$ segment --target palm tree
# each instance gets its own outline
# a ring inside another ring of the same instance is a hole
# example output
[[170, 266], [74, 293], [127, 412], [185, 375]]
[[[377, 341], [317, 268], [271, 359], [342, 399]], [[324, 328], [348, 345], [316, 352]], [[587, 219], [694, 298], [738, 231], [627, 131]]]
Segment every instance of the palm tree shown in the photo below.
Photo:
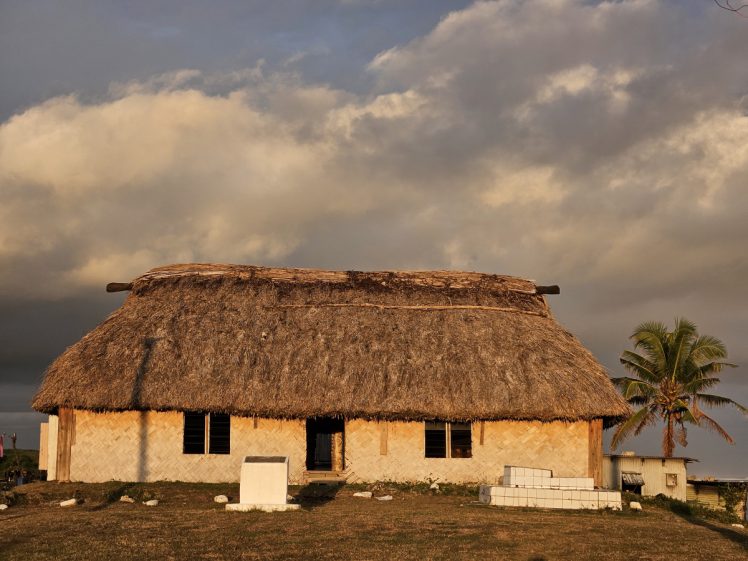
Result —
[[624, 351], [619, 360], [634, 377], [614, 377], [613, 381], [630, 403], [641, 408], [617, 427], [610, 446], [615, 450], [621, 442], [632, 434], [637, 435], [646, 427], [655, 424], [659, 418], [664, 421], [662, 448], [664, 457], [672, 457], [676, 441], [683, 446], [687, 446], [686, 422], [714, 432], [732, 444], [733, 440], [723, 427], [701, 409], [700, 405], [715, 406], [733, 405], [746, 415], [748, 409], [729, 398], [702, 392], [718, 384], [720, 380], [716, 375], [725, 367], [736, 366], [725, 361], [727, 354], [726, 346], [717, 338], [707, 335], [699, 335], [695, 324], [685, 319], [675, 319], [674, 331], [669, 332], [667, 326], [660, 322], [645, 322], [638, 326], [630, 337], [634, 344], [634, 351]]

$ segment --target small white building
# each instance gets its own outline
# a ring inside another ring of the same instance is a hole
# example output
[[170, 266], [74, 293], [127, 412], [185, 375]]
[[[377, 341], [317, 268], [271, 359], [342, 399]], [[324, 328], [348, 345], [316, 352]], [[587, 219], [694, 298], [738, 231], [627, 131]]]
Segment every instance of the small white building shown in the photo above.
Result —
[[687, 464], [698, 460], [685, 457], [640, 456], [632, 452], [625, 452], [620, 455], [605, 455], [603, 459], [603, 487], [616, 490], [633, 492], [645, 496], [654, 496], [661, 494], [683, 501], [687, 500]]

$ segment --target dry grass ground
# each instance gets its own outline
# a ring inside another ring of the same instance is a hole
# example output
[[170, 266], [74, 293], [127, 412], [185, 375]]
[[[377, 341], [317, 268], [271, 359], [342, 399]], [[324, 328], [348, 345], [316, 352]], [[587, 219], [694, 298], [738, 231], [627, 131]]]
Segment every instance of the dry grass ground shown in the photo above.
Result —
[[[353, 498], [351, 488], [342, 488], [335, 497], [302, 497], [302, 511], [272, 514], [227, 512], [211, 500], [215, 494], [239, 495], [237, 485], [146, 484], [133, 486], [111, 483], [99, 485], [36, 483], [18, 488], [18, 504], [0, 514], [0, 558], [9, 560], [56, 559], [76, 560], [143, 559], [280, 559], [377, 560], [403, 559], [592, 560], [748, 560], [748, 532], [711, 521], [679, 517], [671, 512], [650, 508], [644, 512], [567, 512], [487, 507], [473, 504], [474, 497], [457, 494], [435, 496], [396, 491], [392, 502]], [[155, 496], [162, 501], [156, 508], [117, 502], [123, 491], [141, 499]], [[76, 507], [61, 509], [56, 503], [77, 493], [86, 502]]]

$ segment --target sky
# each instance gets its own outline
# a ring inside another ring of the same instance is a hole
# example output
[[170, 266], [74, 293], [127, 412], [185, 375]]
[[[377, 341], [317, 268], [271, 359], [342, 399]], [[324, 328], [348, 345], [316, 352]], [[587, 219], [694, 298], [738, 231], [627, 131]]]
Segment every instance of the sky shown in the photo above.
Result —
[[[0, 432], [18, 432], [20, 447], [37, 447], [40, 416], [28, 405], [50, 362], [120, 305], [124, 296], [104, 293], [105, 283], [127, 281], [155, 266], [178, 262], [219, 262], [340, 269], [456, 269], [515, 275], [561, 286], [561, 295], [547, 297], [555, 315], [616, 376], [624, 374], [617, 360], [635, 326], [648, 319], [668, 322], [683, 315], [725, 342], [736, 368], [724, 372], [717, 392], [748, 405], [748, 63], [748, 22], [706, 0], [554, 0], [478, 2], [364, 0], [259, 2], [237, 1], [0, 1]], [[688, 468], [693, 474], [748, 478], [748, 421], [733, 408], [712, 411], [736, 441], [732, 446], [694, 426], [689, 432], [689, 447], [675, 452], [701, 460]], [[622, 449], [657, 455], [661, 439], [658, 426], [625, 443]]]

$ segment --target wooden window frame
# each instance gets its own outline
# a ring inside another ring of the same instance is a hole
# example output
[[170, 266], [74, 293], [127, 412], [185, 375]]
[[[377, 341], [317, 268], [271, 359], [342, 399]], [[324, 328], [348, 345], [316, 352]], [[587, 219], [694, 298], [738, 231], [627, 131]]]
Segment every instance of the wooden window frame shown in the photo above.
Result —
[[[473, 428], [472, 423], [453, 423], [448, 421], [434, 420], [424, 422], [424, 458], [429, 459], [469, 459], [473, 457]], [[445, 441], [445, 456], [426, 456], [426, 435], [428, 423], [444, 423]], [[467, 425], [470, 435], [469, 455], [463, 456], [457, 456], [453, 455], [452, 438], [452, 424], [462, 424]]]
[[[219, 437], [215, 434], [213, 441], [211, 438], [211, 418], [215, 415], [224, 415], [224, 414], [205, 412], [183, 412], [183, 455], [230, 455], [231, 451], [231, 415], [225, 414], [227, 418], [228, 436], [227, 434], [228, 445], [226, 451], [214, 451], [219, 446], [216, 441]], [[187, 415], [203, 416], [204, 419], [203, 424], [203, 447], [202, 452], [186, 452], [186, 433]]]

